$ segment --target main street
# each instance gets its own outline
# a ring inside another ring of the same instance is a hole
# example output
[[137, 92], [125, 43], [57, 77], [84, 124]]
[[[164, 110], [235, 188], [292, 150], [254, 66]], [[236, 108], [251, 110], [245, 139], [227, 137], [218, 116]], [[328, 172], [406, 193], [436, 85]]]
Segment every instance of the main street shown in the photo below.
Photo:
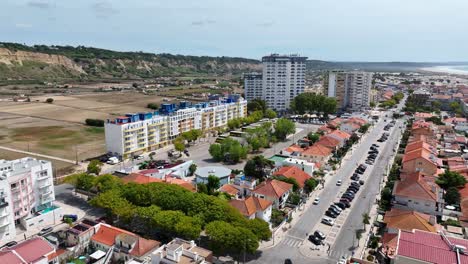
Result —
[[[316, 254], [310, 248], [311, 253], [305, 254], [298, 249], [309, 244], [312, 249], [312, 245], [307, 239], [307, 234], [311, 234], [324, 215], [330, 204], [338, 200], [339, 192], [342, 186], [336, 186], [336, 181], [339, 179], [343, 181], [343, 185], [349, 184], [351, 175], [359, 163], [363, 162], [371, 145], [382, 135], [384, 126], [388, 123], [383, 120], [390, 121], [392, 112], [384, 112], [384, 116], [375, 124], [373, 128], [351, 151], [351, 155], [349, 155], [343, 160], [342, 165], [335, 173], [327, 177], [324, 189], [320, 191], [320, 203], [306, 208], [301, 217], [281, 241], [276, 241], [275, 246], [263, 250], [257, 258], [251, 260], [251, 263], [281, 263], [284, 259], [289, 258], [295, 263], [335, 263], [342, 252], [346, 253], [347, 247], [349, 243], [349, 238], [354, 238], [354, 230], [344, 232], [343, 230], [350, 229], [350, 225], [356, 225], [355, 221], [362, 222], [361, 211], [364, 212], [370, 207], [369, 203], [374, 201], [378, 188], [374, 181], [379, 182], [379, 178], [372, 180], [370, 184], [366, 182], [365, 186], [353, 202], [350, 215], [347, 221], [341, 229], [337, 241], [337, 246], [333, 246], [332, 252], [336, 253], [331, 257], [312, 257]], [[392, 136], [385, 142], [380, 144], [382, 149], [380, 159], [372, 170], [371, 176], [377, 171], [382, 174], [381, 168], [384, 161], [390, 156], [391, 152], [397, 141], [397, 136]], [[359, 220], [349, 220], [356, 217]], [[385, 119], [385, 115], [390, 116]], [[348, 238], [343, 239], [344, 235]], [[353, 232], [351, 236], [349, 232]]]

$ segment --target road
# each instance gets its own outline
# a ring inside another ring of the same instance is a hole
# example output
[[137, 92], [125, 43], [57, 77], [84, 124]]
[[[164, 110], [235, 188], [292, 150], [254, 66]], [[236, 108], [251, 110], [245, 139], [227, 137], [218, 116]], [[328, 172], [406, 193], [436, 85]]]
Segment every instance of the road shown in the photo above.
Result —
[[[306, 256], [298, 248], [306, 243], [310, 243], [306, 239], [307, 235], [313, 232], [315, 227], [320, 221], [330, 204], [338, 200], [339, 192], [341, 188], [335, 184], [338, 179], [343, 180], [343, 185], [347, 185], [351, 181], [350, 177], [358, 164], [363, 162], [371, 145], [376, 142], [383, 132], [383, 128], [385, 125], [384, 118], [381, 118], [375, 125], [373, 129], [353, 148], [350, 156], [342, 162], [342, 166], [338, 169], [335, 175], [329, 176], [320, 197], [320, 204], [308, 207], [304, 212], [298, 221], [287, 233], [285, 237], [280, 241], [276, 242], [276, 246], [264, 250], [257, 256], [250, 260], [251, 263], [280, 263], [286, 258], [290, 258], [295, 263], [336, 263], [337, 258], [335, 256], [331, 258], [310, 258], [311, 253]], [[357, 197], [353, 203], [360, 205], [351, 210], [352, 217], [346, 219], [357, 218], [359, 222], [362, 222], [361, 211], [369, 207], [369, 203], [361, 202], [362, 197]], [[338, 238], [338, 246], [334, 246], [334, 252], [338, 253], [348, 245], [349, 237], [353, 238], [355, 230], [352, 230], [353, 236], [349, 236], [350, 233], [339, 234], [340, 237], [348, 236], [343, 242]], [[396, 136], [380, 144], [382, 149], [389, 145], [389, 149], [393, 148]], [[370, 195], [366, 195], [367, 200], [371, 201], [375, 200], [376, 190]], [[366, 190], [371, 191], [374, 185], [366, 183]], [[356, 223], [347, 221], [344, 229], [345, 229]], [[360, 195], [366, 194], [367, 191], [361, 191]], [[391, 111], [386, 113], [390, 115]]]

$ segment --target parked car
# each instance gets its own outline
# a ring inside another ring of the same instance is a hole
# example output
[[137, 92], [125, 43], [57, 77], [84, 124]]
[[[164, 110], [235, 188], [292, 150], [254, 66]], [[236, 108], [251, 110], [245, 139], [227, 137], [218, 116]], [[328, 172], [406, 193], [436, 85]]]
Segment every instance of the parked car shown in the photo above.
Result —
[[309, 242], [310, 240], [313, 244], [318, 245], [322, 245], [323, 243], [321, 239], [313, 235], [310, 235], [309, 238]]
[[359, 180], [359, 176], [355, 175], [354, 174], [351, 178], [352, 180], [357, 181]]
[[342, 182], [342, 180], [338, 180], [336, 183], [337, 186], [341, 186]]
[[72, 223], [73, 222], [77, 221], [78, 217], [76, 214], [67, 214], [63, 215], [62, 221], [63, 220], [64, 222], [66, 218], [71, 219]]
[[333, 218], [335, 218], [339, 215], [333, 211], [329, 210], [327, 210], [325, 214], [327, 216]]
[[313, 235], [318, 238], [322, 240], [324, 240], [326, 238], [325, 234], [318, 230], [316, 230]]
[[338, 215], [342, 212], [338, 210], [334, 207], [330, 206], [328, 209], [328, 210], [333, 212], [337, 215]]
[[284, 264], [292, 264], [292, 260], [288, 258], [284, 260]]
[[362, 180], [360, 180], [359, 183], [360, 185], [364, 185], [365, 182]]
[[330, 218], [326, 217], [324, 217], [321, 221], [322, 223], [327, 225], [332, 226], [334, 225], [334, 220]]
[[16, 245], [19, 243], [15, 241], [11, 241], [7, 243], [0, 247], [1, 248], [7, 247], [11, 247]]
[[334, 204], [333, 204], [329, 207], [332, 208], [338, 212], [339, 213], [340, 213], [344, 210], [342, 209], [336, 205]]
[[347, 208], [345, 204], [346, 203], [341, 202], [337, 202], [336, 204], [335, 202], [335, 205], [343, 210]]
[[109, 157], [109, 158], [106, 163], [112, 165], [118, 164], [119, 163], [119, 159], [116, 157]]
[[49, 233], [53, 231], [53, 227], [49, 226], [50, 227], [46, 227], [42, 228], [38, 234], [40, 236], [42, 236]]

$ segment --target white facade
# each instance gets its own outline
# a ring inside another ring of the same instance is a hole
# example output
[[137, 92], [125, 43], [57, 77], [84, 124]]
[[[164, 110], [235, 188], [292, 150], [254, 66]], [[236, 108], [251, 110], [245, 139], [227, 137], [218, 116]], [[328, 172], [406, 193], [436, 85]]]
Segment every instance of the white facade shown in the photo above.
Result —
[[263, 78], [261, 73], [246, 73], [248, 74], [244, 74], [244, 88], [245, 100], [250, 101], [254, 99], [262, 99], [263, 97]]
[[369, 107], [371, 101], [372, 73], [360, 71], [330, 71], [326, 79], [326, 96], [336, 98], [339, 108], [343, 110], [345, 109], [351, 111], [359, 111], [364, 108]]
[[55, 199], [53, 184], [52, 166], [50, 162], [27, 157], [20, 159], [10, 161], [4, 160], [0, 160], [0, 240], [4, 241], [13, 239], [16, 235], [15, 224], [22, 224], [25, 229], [53, 224], [61, 215], [61, 210], [51, 204]]
[[182, 133], [194, 129], [208, 130], [226, 126], [228, 121], [235, 118], [247, 116], [247, 101], [241, 98], [235, 102], [224, 103], [216, 101], [211, 103], [211, 105], [206, 107], [191, 107], [177, 110], [168, 115], [160, 115], [148, 113], [141, 115], [149, 115], [142, 120], [126, 122], [129, 117], [119, 117], [114, 121], [109, 121], [105, 123], [105, 135], [107, 151], [112, 154], [122, 157], [127, 157], [135, 153], [143, 152], [157, 149], [165, 145]]
[[305, 64], [307, 57], [301, 57], [297, 55], [291, 55], [287, 56], [285, 55], [271, 54], [273, 55], [262, 57], [263, 67], [263, 79], [262, 90], [263, 97], [262, 99], [266, 101], [268, 107], [278, 111], [286, 110], [289, 109], [291, 101], [298, 95], [304, 92], [305, 84], [305, 78], [306, 66]]
[[299, 159], [291, 158], [286, 158], [282, 163], [283, 166], [293, 166], [297, 167], [305, 172], [310, 175], [313, 175], [315, 165], [314, 163]]

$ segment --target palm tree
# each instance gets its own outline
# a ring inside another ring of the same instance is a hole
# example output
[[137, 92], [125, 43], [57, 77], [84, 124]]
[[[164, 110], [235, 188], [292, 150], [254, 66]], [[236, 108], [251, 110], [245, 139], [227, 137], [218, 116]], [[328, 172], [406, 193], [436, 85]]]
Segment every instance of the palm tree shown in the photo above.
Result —
[[362, 222], [364, 225], [364, 229], [366, 229], [366, 227], [369, 223], [370, 225], [370, 217], [368, 213], [364, 213], [363, 215], [362, 213], [362, 218], [363, 218]]
[[356, 229], [355, 232], [355, 236], [357, 240], [358, 244], [357, 246], [359, 246], [359, 242], [362, 237], [362, 230], [360, 229]]

